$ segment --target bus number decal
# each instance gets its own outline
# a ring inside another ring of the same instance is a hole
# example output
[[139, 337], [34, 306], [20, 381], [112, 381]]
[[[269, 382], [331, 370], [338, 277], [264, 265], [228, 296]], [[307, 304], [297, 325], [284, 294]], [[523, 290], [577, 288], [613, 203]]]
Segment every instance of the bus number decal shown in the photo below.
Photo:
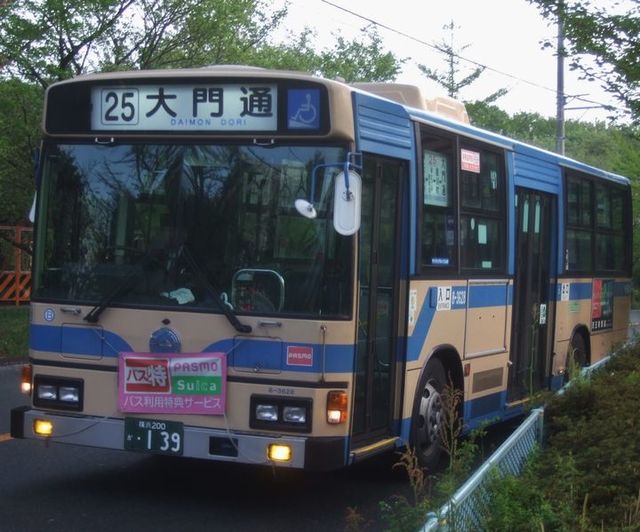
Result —
[[435, 305], [437, 311], [447, 311], [467, 308], [467, 291], [466, 287], [453, 287], [447, 286], [445, 287], [437, 287], [437, 291], [435, 293], [436, 300]]
[[447, 310], [451, 310], [451, 305], [452, 287], [449, 286], [445, 287], [438, 287], [437, 292], [437, 303], [436, 310], [439, 311]]

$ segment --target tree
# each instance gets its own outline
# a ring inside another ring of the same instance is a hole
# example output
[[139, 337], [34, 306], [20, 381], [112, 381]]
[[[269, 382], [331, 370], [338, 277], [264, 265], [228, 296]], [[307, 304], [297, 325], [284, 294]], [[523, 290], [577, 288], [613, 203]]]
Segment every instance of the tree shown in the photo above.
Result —
[[0, 219], [11, 224], [23, 219], [30, 206], [33, 188], [33, 153], [37, 145], [44, 89], [53, 82], [89, 72], [177, 67], [198, 67], [214, 64], [245, 64], [273, 68], [303, 70], [331, 77], [341, 77], [348, 81], [381, 81], [395, 78], [402, 63], [392, 53], [383, 51], [381, 40], [374, 29], [364, 29], [361, 38], [350, 41], [336, 34], [334, 47], [321, 50], [315, 45], [313, 32], [309, 29], [290, 35], [285, 42], [276, 42], [272, 37], [288, 13], [284, 0], [274, 3], [269, 0], [0, 0], [0, 197]]
[[[634, 178], [640, 174], [640, 129], [636, 126], [618, 126], [601, 122], [591, 123], [569, 120], [566, 124], [567, 143], [566, 148], [567, 156], [585, 163], [631, 178], [633, 212], [640, 212], [640, 182]], [[518, 113], [511, 116], [497, 107], [476, 102], [466, 105], [472, 124], [551, 151], [555, 145], [555, 119], [531, 113]], [[633, 257], [634, 271], [638, 273], [640, 265], [640, 230], [634, 229]], [[636, 286], [640, 285], [640, 278], [636, 275], [634, 279]], [[634, 219], [634, 227], [636, 225], [637, 215]]]
[[302, 70], [331, 79], [342, 79], [348, 83], [362, 81], [375, 82], [393, 80], [399, 73], [402, 65], [407, 59], [398, 59], [393, 53], [383, 50], [382, 41], [375, 28], [365, 27], [362, 31], [362, 38], [349, 41], [338, 34], [334, 34], [335, 42], [334, 46], [317, 52], [313, 42], [314, 32], [307, 28], [296, 40], [286, 45], [266, 47], [260, 52], [259, 64], [273, 68]]
[[[579, 71], [584, 79], [596, 81], [626, 107], [635, 121], [640, 123], [640, 32], [640, 0], [614, 0], [600, 7], [589, 0], [527, 0], [532, 4], [538, 7], [544, 16], [554, 23], [560, 18], [564, 22], [565, 42], [565, 55], [571, 58], [570, 67]], [[544, 46], [553, 47], [552, 42], [546, 42]]]
[[[459, 100], [459, 94], [462, 89], [470, 85], [478, 79], [487, 68], [483, 66], [478, 66], [474, 68], [460, 79], [460, 76], [462, 71], [460, 54], [470, 46], [470, 44], [463, 45], [457, 49], [455, 45], [455, 31], [461, 29], [452, 21], [442, 28], [449, 31], [449, 41], [442, 40], [438, 47], [439, 50], [446, 55], [447, 67], [446, 71], [442, 71], [436, 70], [421, 64], [418, 65], [419, 69], [430, 79], [434, 81], [446, 89], [448, 96]], [[492, 103], [508, 92], [503, 88], [478, 101], [487, 104]]]
[[41, 89], [37, 86], [16, 80], [0, 81], [0, 224], [12, 224], [26, 220], [34, 189], [34, 154], [39, 142], [40, 113], [42, 93]]
[[0, 5], [0, 16], [5, 22], [0, 29], [0, 56], [6, 74], [38, 83], [44, 87], [54, 81], [93, 71], [182, 67], [197, 67], [213, 64], [247, 64], [272, 67], [287, 63], [297, 68], [309, 66], [312, 71], [331, 76], [339, 75], [346, 79], [386, 80], [397, 76], [401, 63], [392, 53], [382, 51], [381, 41], [375, 30], [365, 30], [363, 40], [348, 41], [337, 35], [335, 48], [318, 51], [313, 43], [311, 31], [304, 29], [299, 36], [293, 35], [284, 44], [273, 42], [271, 37], [281, 25], [287, 13], [286, 7], [273, 7], [269, 0], [16, 0]]

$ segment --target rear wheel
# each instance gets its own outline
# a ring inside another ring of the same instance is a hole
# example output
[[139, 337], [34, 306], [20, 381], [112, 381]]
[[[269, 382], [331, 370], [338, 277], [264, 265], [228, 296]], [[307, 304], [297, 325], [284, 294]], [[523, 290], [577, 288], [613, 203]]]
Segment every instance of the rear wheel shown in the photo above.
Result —
[[570, 344], [569, 358], [567, 362], [567, 374], [570, 379], [574, 376], [570, 374], [573, 369], [581, 369], [587, 365], [587, 349], [585, 340], [582, 334], [577, 333], [573, 335]]
[[427, 364], [419, 387], [417, 391], [412, 428], [412, 444], [415, 449], [416, 455], [421, 465], [428, 469], [436, 469], [440, 460], [442, 451], [441, 432], [443, 428], [444, 418], [442, 392], [445, 385], [445, 371], [441, 362], [437, 359], [432, 359]]

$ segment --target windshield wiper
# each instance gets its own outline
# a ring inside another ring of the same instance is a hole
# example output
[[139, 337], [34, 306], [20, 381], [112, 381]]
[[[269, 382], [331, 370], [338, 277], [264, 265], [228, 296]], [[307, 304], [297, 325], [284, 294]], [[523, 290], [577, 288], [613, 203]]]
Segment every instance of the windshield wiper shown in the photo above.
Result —
[[113, 301], [131, 290], [137, 282], [140, 276], [140, 271], [134, 271], [128, 275], [117, 285], [115, 289], [104, 296], [95, 307], [84, 316], [84, 320], [90, 323], [97, 323], [101, 314], [106, 308], [110, 306]]
[[238, 332], [246, 334], [252, 332], [252, 326], [241, 323], [240, 321], [229, 305], [222, 300], [220, 291], [216, 289], [213, 285], [207, 278], [201, 267], [197, 264], [186, 245], [182, 245], [182, 253], [188, 265], [196, 275], [199, 281], [204, 288], [211, 293], [218, 306], [229, 322], [234, 328]]

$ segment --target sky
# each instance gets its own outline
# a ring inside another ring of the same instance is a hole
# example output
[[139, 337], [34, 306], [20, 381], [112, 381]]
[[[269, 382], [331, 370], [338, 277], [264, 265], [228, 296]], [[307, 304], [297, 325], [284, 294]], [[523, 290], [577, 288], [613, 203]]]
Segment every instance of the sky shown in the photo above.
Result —
[[[339, 33], [348, 39], [356, 38], [369, 22], [346, 11], [356, 13], [379, 23], [378, 31], [385, 48], [400, 58], [409, 58], [396, 81], [420, 85], [429, 97], [444, 94], [445, 89], [427, 78], [418, 70], [417, 63], [441, 71], [446, 72], [445, 56], [428, 45], [450, 40], [450, 31], [443, 28], [453, 20], [457, 28], [454, 34], [454, 48], [458, 49], [468, 45], [459, 55], [488, 67], [478, 80], [461, 92], [461, 99], [468, 100], [482, 99], [501, 88], [509, 89], [509, 93], [494, 103], [511, 114], [518, 112], [537, 112], [544, 116], [556, 116], [556, 59], [552, 49], [542, 49], [541, 41], [550, 38], [555, 43], [557, 28], [542, 17], [537, 9], [524, 0], [393, 0], [386, 2], [375, 0], [289, 0], [289, 16], [285, 23], [285, 28], [298, 33], [306, 25], [316, 30], [318, 43], [321, 47], [331, 46], [332, 34]], [[565, 70], [565, 94], [578, 95], [594, 102], [619, 106], [617, 102], [594, 82], [581, 81], [567, 66]], [[594, 104], [569, 98], [565, 118], [587, 121], [605, 120], [609, 113], [601, 109], [570, 109]], [[477, 66], [463, 60], [460, 65], [464, 72], [469, 72]]]

